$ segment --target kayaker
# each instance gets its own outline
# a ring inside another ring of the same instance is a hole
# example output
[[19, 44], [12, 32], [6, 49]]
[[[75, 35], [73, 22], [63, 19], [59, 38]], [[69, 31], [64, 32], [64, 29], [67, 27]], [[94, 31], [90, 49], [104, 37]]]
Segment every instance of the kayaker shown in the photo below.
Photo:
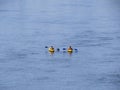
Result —
[[72, 52], [73, 50], [73, 49], [70, 45], [67, 50], [68, 52]]
[[54, 47], [52, 46], [51, 47], [50, 46], [48, 50], [50, 51], [48, 52], [54, 52]]

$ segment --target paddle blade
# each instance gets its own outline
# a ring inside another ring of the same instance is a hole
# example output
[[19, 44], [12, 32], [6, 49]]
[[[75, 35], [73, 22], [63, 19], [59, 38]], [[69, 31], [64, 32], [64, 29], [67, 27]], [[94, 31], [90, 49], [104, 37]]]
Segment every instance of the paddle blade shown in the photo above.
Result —
[[48, 46], [45, 46], [45, 48], [48, 48]]
[[66, 48], [63, 48], [63, 50], [66, 50]]

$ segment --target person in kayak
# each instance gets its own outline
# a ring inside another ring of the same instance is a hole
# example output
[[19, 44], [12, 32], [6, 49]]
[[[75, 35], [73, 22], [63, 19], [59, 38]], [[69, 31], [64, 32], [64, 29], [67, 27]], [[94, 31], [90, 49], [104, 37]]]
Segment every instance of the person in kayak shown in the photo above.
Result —
[[73, 49], [70, 45], [67, 50], [69, 52], [73, 52]]
[[53, 46], [52, 46], [51, 47], [50, 46], [48, 50], [50, 51], [48, 52], [54, 52], [55, 51]]

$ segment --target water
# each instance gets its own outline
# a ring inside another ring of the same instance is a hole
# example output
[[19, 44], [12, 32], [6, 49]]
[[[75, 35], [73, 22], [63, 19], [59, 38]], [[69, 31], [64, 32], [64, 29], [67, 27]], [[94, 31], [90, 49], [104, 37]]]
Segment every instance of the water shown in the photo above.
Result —
[[[119, 90], [120, 88], [120, 42], [120, 9], [120, 0], [0, 0], [0, 90], [62, 90]], [[77, 53], [73, 52], [72, 54], [64, 53], [62, 51], [53, 53], [55, 54], [51, 55], [44, 46], [50, 46], [52, 45], [56, 48], [65, 48], [71, 45], [79, 50]]]

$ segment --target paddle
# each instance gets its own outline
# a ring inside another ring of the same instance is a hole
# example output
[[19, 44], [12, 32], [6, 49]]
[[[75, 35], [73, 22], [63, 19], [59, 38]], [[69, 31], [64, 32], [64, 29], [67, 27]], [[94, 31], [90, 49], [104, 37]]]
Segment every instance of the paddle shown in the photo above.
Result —
[[73, 49], [76, 51], [78, 51], [78, 49]]
[[63, 48], [63, 50], [66, 50], [66, 48]]
[[58, 47], [57, 49], [58, 53], [60, 50]]
[[48, 48], [48, 46], [45, 46], [45, 48]]

